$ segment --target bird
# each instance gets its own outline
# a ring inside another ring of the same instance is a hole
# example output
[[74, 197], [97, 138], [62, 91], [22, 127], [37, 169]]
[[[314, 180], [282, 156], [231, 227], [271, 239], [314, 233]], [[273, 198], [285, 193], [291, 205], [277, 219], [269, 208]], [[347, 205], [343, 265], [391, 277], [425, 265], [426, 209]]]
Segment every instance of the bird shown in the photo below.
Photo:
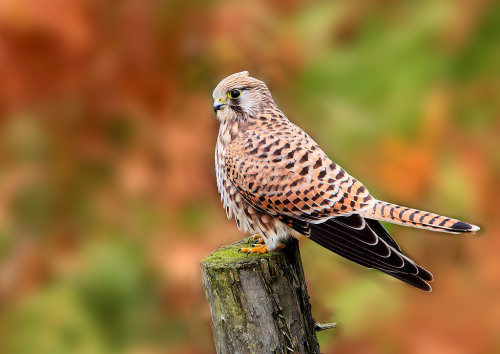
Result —
[[214, 111], [219, 122], [219, 129], [215, 151], [215, 164], [217, 185], [228, 219], [234, 217], [238, 228], [253, 235], [253, 246], [239, 250], [248, 254], [268, 252], [283, 248], [288, 240], [302, 235], [331, 251], [362, 266], [378, 270], [424, 291], [431, 291], [432, 273], [419, 265], [406, 255], [380, 222], [381, 221], [428, 230], [450, 233], [475, 233], [480, 227], [456, 219], [379, 200], [372, 196], [364, 185], [331, 160], [313, 139], [304, 131], [289, 120], [277, 106], [264, 82], [250, 76], [248, 71], [241, 71], [224, 78], [213, 90]]

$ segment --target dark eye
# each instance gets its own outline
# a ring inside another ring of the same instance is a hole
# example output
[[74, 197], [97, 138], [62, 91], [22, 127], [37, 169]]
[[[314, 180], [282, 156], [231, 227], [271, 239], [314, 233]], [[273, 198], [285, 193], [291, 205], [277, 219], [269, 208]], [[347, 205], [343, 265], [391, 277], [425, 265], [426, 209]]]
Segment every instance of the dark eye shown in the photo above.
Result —
[[233, 99], [234, 99], [238, 98], [241, 94], [241, 91], [240, 91], [236, 89], [229, 91], [229, 97]]

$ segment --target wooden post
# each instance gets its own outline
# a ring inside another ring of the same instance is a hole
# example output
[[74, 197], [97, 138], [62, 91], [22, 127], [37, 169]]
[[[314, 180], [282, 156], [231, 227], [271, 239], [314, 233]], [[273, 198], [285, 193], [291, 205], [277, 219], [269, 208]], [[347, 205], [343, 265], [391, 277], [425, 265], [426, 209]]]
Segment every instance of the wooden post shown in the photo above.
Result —
[[217, 250], [201, 261], [202, 277], [206, 295], [210, 308], [212, 320], [212, 327], [217, 353], [320, 353], [315, 331], [334, 327], [336, 324], [320, 325], [313, 320], [297, 241], [289, 242], [283, 250], [260, 255], [255, 254], [247, 255], [237, 251], [243, 247], [249, 247], [249, 241], [245, 239]]

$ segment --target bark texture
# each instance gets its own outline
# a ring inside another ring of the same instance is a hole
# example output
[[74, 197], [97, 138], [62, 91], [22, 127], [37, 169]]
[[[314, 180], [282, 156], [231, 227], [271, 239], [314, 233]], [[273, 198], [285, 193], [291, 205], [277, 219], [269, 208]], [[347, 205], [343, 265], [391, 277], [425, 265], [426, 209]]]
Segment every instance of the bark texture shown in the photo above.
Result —
[[319, 353], [319, 345], [315, 334], [316, 323], [313, 319], [297, 241], [289, 242], [284, 250], [260, 255], [253, 254], [247, 255], [237, 251], [243, 247], [248, 247], [248, 241], [244, 240], [221, 248], [202, 260], [201, 265], [203, 282], [212, 317], [212, 327], [217, 353]]

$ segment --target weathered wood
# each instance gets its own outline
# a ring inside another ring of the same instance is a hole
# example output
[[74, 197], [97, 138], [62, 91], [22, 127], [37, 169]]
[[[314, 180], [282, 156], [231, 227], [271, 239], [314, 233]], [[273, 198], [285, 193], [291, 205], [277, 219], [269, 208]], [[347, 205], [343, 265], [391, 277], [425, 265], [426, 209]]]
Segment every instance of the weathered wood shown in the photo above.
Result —
[[237, 251], [243, 247], [248, 247], [249, 241], [244, 240], [221, 248], [201, 261], [202, 277], [206, 296], [210, 306], [212, 321], [212, 327], [217, 353], [319, 353], [319, 346], [316, 336], [316, 323], [313, 319], [297, 241], [289, 242], [283, 250], [260, 255], [253, 254], [247, 255]]

